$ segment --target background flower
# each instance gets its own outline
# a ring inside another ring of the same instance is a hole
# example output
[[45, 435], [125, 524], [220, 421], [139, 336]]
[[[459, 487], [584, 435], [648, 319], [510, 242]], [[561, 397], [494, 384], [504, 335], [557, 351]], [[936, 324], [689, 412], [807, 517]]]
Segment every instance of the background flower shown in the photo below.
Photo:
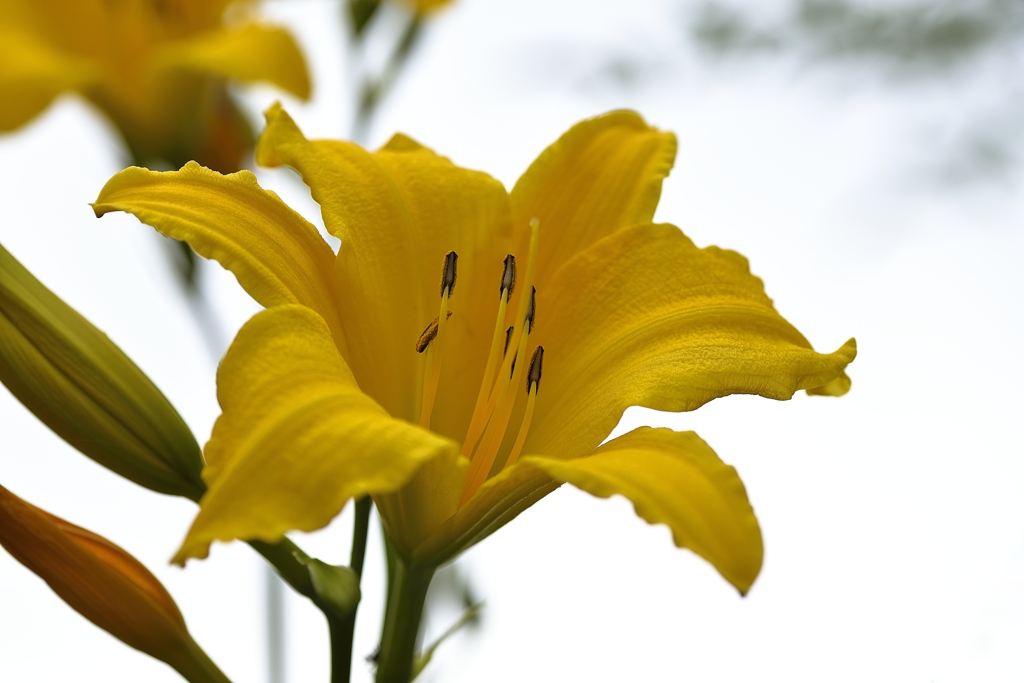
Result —
[[226, 88], [227, 81], [267, 81], [304, 99], [309, 96], [310, 86], [303, 58], [288, 32], [253, 22], [249, 4], [237, 5], [234, 20], [226, 23], [223, 16], [231, 0], [9, 0], [0, 7], [0, 96], [5, 104], [0, 112], [0, 130], [14, 130], [36, 117], [62, 92], [77, 91], [102, 110], [120, 131], [136, 163], [179, 166], [194, 158], [209, 167], [231, 172], [241, 167], [252, 142], [252, 131]]

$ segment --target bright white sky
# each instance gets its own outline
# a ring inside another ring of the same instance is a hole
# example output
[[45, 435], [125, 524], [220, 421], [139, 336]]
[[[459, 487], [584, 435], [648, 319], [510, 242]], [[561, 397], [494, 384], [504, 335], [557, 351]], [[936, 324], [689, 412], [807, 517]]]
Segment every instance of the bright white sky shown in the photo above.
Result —
[[[949, 125], [999, 88], [998, 74], [980, 72], [957, 85], [874, 86], [849, 73], [798, 68], [788, 64], [714, 66], [698, 58], [685, 39], [685, 5], [671, 0], [461, 0], [433, 23], [412, 67], [371, 132], [375, 146], [400, 129], [465, 166], [487, 170], [510, 187], [534, 156], [575, 121], [613, 108], [630, 107], [680, 138], [677, 168], [665, 184], [658, 220], [675, 223], [700, 245], [716, 244], [745, 253], [781, 312], [821, 350], [831, 350], [855, 335], [860, 345], [851, 394], [839, 400], [799, 396], [787, 403], [733, 396], [683, 416], [630, 410], [619, 431], [645, 423], [695, 430], [741, 472], [767, 542], [763, 574], [743, 600], [703, 561], [672, 546], [667, 529], [646, 526], [623, 499], [599, 500], [567, 488], [555, 492], [460, 560], [487, 603], [484, 626], [443, 646], [423, 681], [623, 680], [906, 682], [1020, 681], [1024, 676], [1024, 454], [1019, 431], [1023, 385], [1024, 201], [1013, 180], [955, 188], [932, 183], [927, 169]], [[97, 222], [87, 204], [119, 166], [114, 139], [103, 121], [77, 100], [65, 99], [23, 132], [0, 139], [0, 241], [45, 283], [110, 335], [161, 386], [203, 442], [217, 414], [211, 360], [171, 277], [156, 236], [133, 218], [115, 214]], [[154, 495], [107, 472], [69, 448], [0, 389], [0, 483], [39, 506], [107, 536], [133, 552], [168, 585], [199, 643], [238, 683], [265, 681], [261, 562], [242, 544], [216, 546], [210, 559], [179, 570], [166, 564], [194, 514], [192, 503]], [[0, 553], [0, 676], [5, 680], [178, 681], [176, 673], [92, 627], [5, 553]], [[298, 0], [269, 5], [268, 12], [295, 29], [315, 67], [316, 94], [311, 104], [285, 103], [309, 136], [340, 137], [350, 130], [347, 70], [334, 1]], [[289, 681], [327, 681], [327, 632], [316, 610], [299, 598], [289, 599]], [[379, 534], [370, 546], [356, 652], [368, 655], [379, 637], [383, 584]], [[257, 309], [230, 276], [212, 264], [204, 270], [225, 328], [234, 330]], [[345, 562], [351, 523], [348, 510], [327, 531], [295, 539], [326, 561]], [[288, 171], [260, 172], [261, 181], [317, 222], [316, 205]], [[277, 96], [261, 87], [247, 96], [255, 113]], [[369, 668], [356, 663], [356, 681], [371, 680]], [[613, 76], [635, 68], [641, 77], [623, 80]], [[452, 614], [429, 627], [443, 631]]]

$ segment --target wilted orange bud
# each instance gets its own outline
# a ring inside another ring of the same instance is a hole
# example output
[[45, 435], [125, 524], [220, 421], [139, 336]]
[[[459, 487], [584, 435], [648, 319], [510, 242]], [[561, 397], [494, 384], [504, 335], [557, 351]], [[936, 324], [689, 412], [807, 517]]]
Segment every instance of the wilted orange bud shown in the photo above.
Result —
[[96, 625], [127, 644], [168, 664], [193, 683], [224, 683], [229, 681], [193, 640], [173, 599], [159, 581], [137, 560], [121, 548], [104, 538], [52, 515], [24, 501], [0, 485], [0, 542], [12, 556], [44, 580], [70, 606]]

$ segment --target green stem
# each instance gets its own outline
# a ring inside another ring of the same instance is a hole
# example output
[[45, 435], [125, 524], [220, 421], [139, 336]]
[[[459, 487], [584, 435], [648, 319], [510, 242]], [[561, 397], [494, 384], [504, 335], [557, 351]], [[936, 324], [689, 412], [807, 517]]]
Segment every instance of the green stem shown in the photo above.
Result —
[[187, 636], [181, 645], [180, 656], [168, 659], [167, 663], [180, 673], [184, 679], [192, 683], [232, 683], [229, 679], [191, 638]]
[[308, 569], [298, 558], [308, 561], [309, 557], [291, 541], [286, 537], [275, 544], [271, 544], [255, 540], [249, 541], [249, 545], [262, 555], [269, 562], [274, 566], [280, 575], [294, 590], [315, 602], [317, 598]]
[[350, 568], [360, 579], [363, 570], [368, 531], [368, 525], [373, 501], [367, 496], [358, 500], [355, 505], [354, 535], [351, 556]]
[[426, 567], [405, 563], [387, 540], [389, 577], [389, 584], [384, 625], [381, 641], [376, 683], [409, 683], [412, 675], [416, 644], [427, 592], [435, 570], [432, 566]]
[[353, 141], [362, 142], [368, 131], [370, 123], [379, 105], [393, 87], [405, 64], [408, 60], [422, 32], [423, 20], [419, 13], [411, 17], [381, 75], [376, 79], [366, 78], [362, 86], [353, 128]]
[[[341, 621], [328, 615], [332, 658], [332, 683], [349, 683], [351, 670], [355, 624], [358, 605]], [[367, 496], [355, 502], [354, 534], [350, 562], [350, 567], [357, 577], [361, 578], [364, 562], [370, 514], [372, 507], [372, 500]]]

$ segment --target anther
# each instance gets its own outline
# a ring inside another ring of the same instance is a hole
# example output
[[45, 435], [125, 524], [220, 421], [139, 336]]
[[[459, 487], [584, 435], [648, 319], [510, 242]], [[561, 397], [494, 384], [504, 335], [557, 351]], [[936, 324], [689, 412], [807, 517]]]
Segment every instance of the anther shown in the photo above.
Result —
[[[440, 311], [436, 319], [437, 323], [432, 336], [430, 325], [417, 343], [418, 352], [422, 342], [424, 349], [429, 348], [424, 365], [424, 378], [419, 423], [421, 427], [429, 429], [431, 416], [440, 377], [443, 352], [446, 345], [446, 329], [449, 315], [448, 304], [456, 283], [458, 254], [454, 251], [450, 251], [445, 255], [442, 271], [440, 287]], [[436, 341], [431, 345], [431, 340], [436, 337]]]
[[527, 377], [527, 385], [526, 389], [528, 394], [532, 391], [535, 385], [539, 390], [539, 383], [541, 378], [544, 352], [543, 346], [538, 346], [535, 350], [532, 356]]
[[504, 258], [504, 269], [502, 277], [500, 293], [503, 295], [507, 293], [508, 297], [510, 298], [514, 290], [516, 279], [516, 260], [514, 255], [510, 253]]
[[451, 296], [456, 282], [457, 274], [457, 264], [458, 256], [455, 251], [450, 251], [445, 254], [442, 272], [440, 287], [440, 296], [444, 297], [446, 293]]
[[[415, 347], [418, 353], [423, 353], [427, 348], [430, 342], [434, 340], [438, 333], [439, 325], [439, 316], [435, 316], [434, 320], [431, 322], [419, 337]], [[448, 311], [446, 317], [448, 320], [452, 315], [453, 311]]]
[[514, 326], [509, 326], [505, 334], [505, 340], [504, 344], [503, 357], [506, 355], [514, 332]]
[[526, 315], [527, 333], [531, 332], [535, 322], [536, 306], [536, 295], [537, 291], [535, 285], [532, 289], [531, 297], [528, 310]]

